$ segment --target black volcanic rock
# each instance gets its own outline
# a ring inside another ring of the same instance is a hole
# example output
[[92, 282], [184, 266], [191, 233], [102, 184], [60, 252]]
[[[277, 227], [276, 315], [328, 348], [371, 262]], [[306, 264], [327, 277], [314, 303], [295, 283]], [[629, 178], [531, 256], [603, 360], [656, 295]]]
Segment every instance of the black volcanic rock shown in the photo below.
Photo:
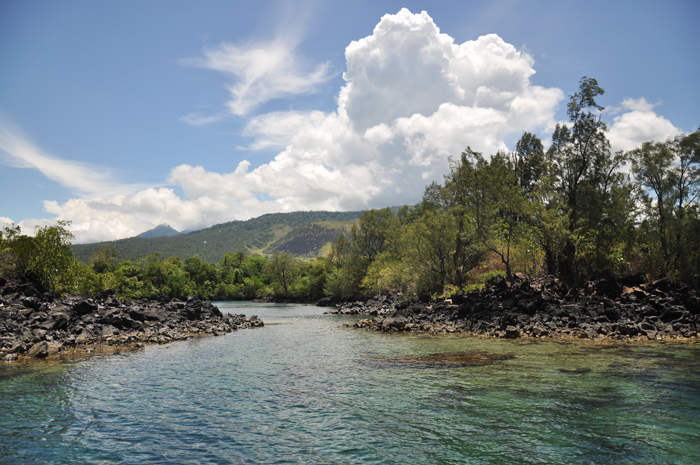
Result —
[[201, 335], [221, 335], [240, 329], [264, 326], [263, 322], [255, 316], [224, 314], [210, 302], [193, 298], [185, 302], [178, 301], [142, 300], [134, 302], [120, 300], [111, 292], [102, 293], [98, 299], [84, 299], [74, 296], [53, 299], [47, 295], [42, 297], [31, 285], [4, 281], [0, 288], [0, 359], [11, 361], [22, 355], [29, 357], [42, 358], [76, 347], [89, 347], [105, 345], [122, 346], [145, 343], [165, 343]]
[[418, 301], [406, 302], [390, 296], [380, 296], [364, 302], [339, 303], [333, 313], [370, 315], [376, 318], [359, 320], [353, 326], [369, 330], [390, 332], [449, 333], [516, 339], [525, 337], [541, 338], [669, 340], [700, 339], [700, 297], [695, 289], [666, 279], [645, 283], [637, 276], [619, 279], [607, 276], [585, 283], [581, 288], [570, 288], [551, 276], [531, 280], [521, 276], [511, 285], [504, 279], [486, 285], [483, 289], [466, 294], [458, 294], [454, 299], [426, 304]]

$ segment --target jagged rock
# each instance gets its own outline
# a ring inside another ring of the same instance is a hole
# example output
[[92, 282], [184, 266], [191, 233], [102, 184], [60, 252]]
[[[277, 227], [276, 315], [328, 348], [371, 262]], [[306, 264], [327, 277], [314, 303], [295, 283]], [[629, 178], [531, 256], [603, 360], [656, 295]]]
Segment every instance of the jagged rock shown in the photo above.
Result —
[[91, 299], [87, 299], [89, 300], [84, 300], [80, 301], [75, 305], [73, 307], [73, 311], [77, 314], [81, 316], [90, 314], [97, 311], [98, 307], [97, 303]]
[[40, 358], [50, 356], [71, 347], [105, 345], [156, 343], [187, 339], [195, 335], [219, 335], [240, 329], [265, 326], [257, 316], [223, 314], [211, 302], [193, 298], [185, 302], [163, 298], [131, 302], [119, 300], [112, 291], [102, 293], [98, 299], [83, 299], [72, 295], [55, 299], [40, 295], [28, 284], [5, 281], [0, 290], [2, 301], [0, 308], [0, 357], [8, 360], [16, 355], [23, 355]]
[[49, 347], [47, 341], [42, 341], [35, 344], [28, 350], [26, 354], [28, 357], [39, 358], [46, 358], [49, 354]]
[[334, 313], [345, 313], [370, 315], [376, 318], [359, 320], [355, 327], [378, 331], [455, 332], [484, 336], [510, 338], [527, 337], [645, 339], [657, 340], [700, 337], [700, 299], [697, 290], [665, 279], [647, 283], [640, 275], [617, 280], [610, 275], [605, 275], [596, 280], [587, 282], [580, 288], [570, 288], [551, 276], [530, 280], [520, 275], [512, 285], [502, 278], [489, 283], [482, 289], [468, 294], [458, 293], [448, 301], [425, 304], [419, 301], [407, 302], [391, 296], [379, 296], [363, 302], [348, 302], [338, 305]]

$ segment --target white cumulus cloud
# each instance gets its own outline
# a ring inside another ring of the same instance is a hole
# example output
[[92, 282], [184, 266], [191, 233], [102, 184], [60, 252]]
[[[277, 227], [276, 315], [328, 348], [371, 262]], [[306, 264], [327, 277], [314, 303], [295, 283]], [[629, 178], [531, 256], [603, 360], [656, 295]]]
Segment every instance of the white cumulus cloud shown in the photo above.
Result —
[[613, 152], [620, 150], [626, 151], [636, 148], [646, 141], [662, 141], [680, 134], [681, 130], [675, 127], [672, 123], [662, 116], [658, 115], [654, 110], [655, 105], [648, 102], [643, 98], [638, 99], [625, 99], [621, 106], [621, 111], [627, 111], [615, 117], [608, 133], [608, 136]]

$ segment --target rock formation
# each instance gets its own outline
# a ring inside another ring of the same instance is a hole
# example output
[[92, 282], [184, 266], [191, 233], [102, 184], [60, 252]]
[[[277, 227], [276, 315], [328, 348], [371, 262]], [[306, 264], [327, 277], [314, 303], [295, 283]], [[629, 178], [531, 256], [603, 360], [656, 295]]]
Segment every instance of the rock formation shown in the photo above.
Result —
[[581, 288], [571, 288], [551, 276], [532, 280], [519, 275], [512, 286], [504, 279], [488, 284], [481, 290], [453, 296], [451, 300], [428, 303], [413, 301], [403, 301], [391, 296], [379, 296], [368, 301], [338, 304], [332, 313], [372, 315], [376, 318], [359, 320], [354, 327], [387, 332], [403, 331], [433, 333], [460, 333], [469, 335], [505, 338], [559, 338], [665, 340], [700, 338], [700, 298], [696, 289], [664, 279], [646, 283], [639, 275], [617, 280], [610, 276], [588, 282]]
[[240, 329], [263, 326], [263, 322], [255, 316], [224, 314], [209, 302], [193, 297], [184, 302], [173, 299], [128, 301], [117, 298], [113, 291], [106, 291], [95, 299], [85, 299], [74, 296], [54, 298], [47, 294], [40, 294], [31, 284], [8, 282], [0, 277], [0, 358], [10, 362], [21, 356], [42, 358], [79, 347], [139, 345], [145, 343], [163, 343], [191, 338], [200, 335], [220, 335]]

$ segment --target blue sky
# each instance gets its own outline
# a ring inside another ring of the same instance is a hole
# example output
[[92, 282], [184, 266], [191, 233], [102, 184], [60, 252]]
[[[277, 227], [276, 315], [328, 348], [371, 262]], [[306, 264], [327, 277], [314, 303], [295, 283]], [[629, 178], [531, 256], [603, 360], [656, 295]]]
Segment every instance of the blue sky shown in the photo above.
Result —
[[27, 232], [60, 219], [70, 220], [78, 243], [129, 237], [166, 222], [180, 231], [280, 211], [315, 210], [352, 210], [417, 202], [429, 181], [440, 181], [448, 169], [447, 156], [455, 156], [468, 145], [487, 154], [511, 148], [524, 130], [537, 133], [546, 143], [555, 124], [565, 119], [565, 103], [583, 75], [596, 78], [607, 93], [600, 99], [613, 148], [627, 150], [649, 139], [663, 139], [698, 128], [700, 57], [700, 5], [697, 1], [631, 2], [440, 1], [268, 2], [206, 1], [0, 1], [0, 221], [19, 223]]

